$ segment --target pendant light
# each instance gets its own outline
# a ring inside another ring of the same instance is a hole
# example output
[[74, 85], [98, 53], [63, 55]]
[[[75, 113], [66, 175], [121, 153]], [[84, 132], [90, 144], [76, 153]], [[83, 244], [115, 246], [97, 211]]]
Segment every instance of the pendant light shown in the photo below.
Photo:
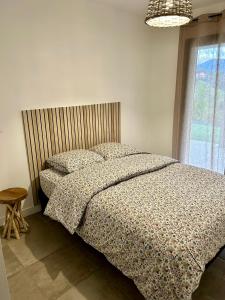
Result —
[[190, 22], [192, 18], [192, 5], [191, 0], [150, 0], [148, 7], [147, 17], [146, 17], [145, 21], [147, 25], [157, 27], [171, 27], [180, 26], [186, 24]]

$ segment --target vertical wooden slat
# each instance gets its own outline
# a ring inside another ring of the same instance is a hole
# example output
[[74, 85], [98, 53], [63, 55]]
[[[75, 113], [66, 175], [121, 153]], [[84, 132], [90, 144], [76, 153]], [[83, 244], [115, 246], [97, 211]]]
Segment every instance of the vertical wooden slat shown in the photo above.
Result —
[[104, 135], [104, 142], [107, 142], [107, 134], [106, 121], [105, 108], [105, 104], [102, 104], [101, 108], [101, 112], [102, 124]]
[[117, 103], [115, 103], [114, 108], [114, 137], [115, 141], [118, 141], [118, 119], [117, 114], [118, 116], [118, 110]]
[[36, 110], [32, 110], [31, 113], [32, 122], [34, 139], [34, 145], [36, 161], [35, 170], [35, 179], [36, 185], [37, 191], [36, 189], [37, 199], [38, 197], [38, 191], [40, 187], [39, 174], [40, 170], [42, 170], [41, 152], [40, 149], [40, 137], [38, 133], [37, 119], [36, 116]]
[[93, 135], [93, 146], [98, 144], [98, 136], [96, 130], [96, 105], [93, 105], [91, 110], [92, 112], [92, 119]]
[[44, 110], [39, 110], [40, 117], [40, 121], [42, 130], [43, 144], [44, 157], [44, 161], [46, 161], [46, 160], [49, 156], [49, 155], [47, 140], [46, 125], [45, 121]]
[[27, 154], [28, 161], [29, 171], [31, 182], [32, 192], [33, 196], [33, 200], [36, 205], [37, 203], [37, 192], [35, 180], [34, 159], [33, 161], [31, 142], [29, 128], [28, 116], [27, 111], [22, 111], [23, 124], [24, 128], [25, 137]]
[[84, 106], [83, 109], [84, 107], [84, 122], [85, 126], [84, 126], [86, 130], [85, 129], [85, 134], [86, 148], [89, 149], [90, 147], [90, 130], [89, 115], [88, 106]]
[[64, 125], [65, 142], [65, 151], [68, 151], [69, 149], [69, 140], [68, 131], [68, 127], [67, 112], [66, 107], [63, 107], [63, 111]]
[[101, 132], [100, 137], [101, 144], [102, 143], [106, 142], [105, 141], [104, 133], [104, 129], [103, 114], [103, 106], [101, 105], [99, 105], [99, 128]]
[[38, 166], [36, 149], [35, 144], [35, 137], [34, 133], [32, 115], [32, 111], [27, 111], [28, 128], [29, 132], [30, 140], [30, 144], [32, 156], [34, 173], [34, 177], [33, 180], [35, 185], [34, 198], [35, 205], [38, 198], [37, 192], [39, 187], [38, 176]]
[[62, 152], [66, 151], [66, 143], [65, 128], [64, 115], [63, 108], [59, 108], [59, 113], [61, 128], [60, 128], [62, 140]]
[[102, 110], [101, 107], [103, 106], [99, 105], [98, 106], [98, 127], [99, 135], [98, 133], [99, 137], [99, 143], [103, 143], [104, 141], [103, 133], [104, 134], [102, 123], [101, 110]]
[[108, 105], [106, 102], [105, 107], [105, 118], [106, 134], [106, 142], [110, 142], [110, 136], [109, 121], [109, 116]]
[[38, 128], [37, 125], [36, 112], [37, 111], [33, 110], [31, 112], [32, 123], [33, 127], [34, 141], [35, 152], [37, 164], [37, 171], [41, 169], [42, 166], [41, 161], [41, 156], [39, 142]]
[[55, 154], [58, 154], [60, 152], [59, 145], [59, 138], [58, 129], [57, 122], [56, 109], [54, 108], [51, 109], [52, 124], [54, 139], [55, 150]]
[[86, 119], [88, 131], [88, 147], [86, 148], [91, 148], [93, 144], [92, 138], [92, 134], [93, 130], [92, 129], [91, 114], [90, 109], [90, 105], [86, 107], [87, 118]]
[[87, 106], [83, 106], [83, 114], [84, 118], [83, 120], [83, 124], [85, 135], [85, 148], [88, 149], [90, 147], [89, 132], [88, 115], [88, 110]]
[[118, 137], [117, 141], [120, 142], [121, 142], [121, 103], [119, 102], [117, 103], [118, 107], [118, 112], [117, 110], [118, 114]]
[[36, 115], [37, 130], [39, 142], [40, 156], [41, 165], [41, 169], [43, 169], [45, 164], [45, 156], [44, 143], [42, 130], [41, 121], [40, 110], [37, 110], [35, 111]]
[[75, 123], [74, 118], [73, 107], [70, 107], [69, 110], [70, 117], [70, 121], [71, 127], [70, 125], [71, 133], [71, 139], [72, 149], [76, 149], [75, 136]]
[[49, 157], [53, 155], [52, 146], [51, 138], [50, 133], [50, 123], [48, 113], [48, 109], [44, 109], [43, 111], [44, 111], [45, 120], [46, 136], [47, 143], [48, 147]]
[[73, 144], [73, 139], [72, 135], [73, 135], [72, 131], [72, 127], [71, 112], [71, 107], [67, 107], [67, 114], [68, 124], [68, 128], [69, 144], [69, 149], [72, 150], [74, 149]]
[[76, 128], [77, 136], [78, 138], [76, 139], [77, 143], [77, 147], [78, 149], [83, 148], [82, 133], [80, 128], [81, 122], [81, 115], [80, 108], [78, 105], [75, 110], [76, 115], [75, 116], [77, 122], [76, 123]]
[[101, 121], [102, 135], [102, 139], [104, 143], [106, 142], [105, 135], [105, 130], [104, 115], [104, 107], [103, 103], [100, 107], [101, 113]]
[[116, 136], [116, 132], [117, 128], [116, 123], [116, 117], [115, 116], [117, 112], [116, 111], [116, 105], [117, 104], [113, 103], [113, 117], [112, 115], [113, 123], [113, 132], [114, 142], [116, 142], [117, 141]]
[[48, 115], [49, 125], [50, 135], [50, 139], [52, 151], [52, 154], [55, 155], [56, 153], [56, 145], [55, 138], [54, 129], [53, 118], [52, 109], [50, 108], [51, 109], [47, 109]]
[[80, 148], [86, 148], [85, 135], [84, 117], [84, 110], [82, 106], [79, 106], [78, 108], [80, 119], [80, 123], [78, 125], [78, 129], [81, 133], [81, 139], [82, 145], [81, 143]]
[[80, 148], [81, 140], [81, 136], [80, 136], [81, 134], [78, 129], [78, 124], [80, 120], [79, 119], [78, 107], [73, 107], [73, 111], [74, 123], [75, 141], [75, 145], [76, 149], [79, 149]]
[[[83, 135], [84, 133], [84, 146], [85, 150], [87, 148], [89, 148], [88, 131], [87, 115], [87, 106], [83, 106], [81, 107], [83, 114], [83, 119], [82, 126], [84, 131]], [[85, 127], [84, 125], [85, 123]]]
[[99, 126], [99, 106], [98, 103], [95, 107], [95, 123], [96, 139], [96, 143], [99, 144], [101, 143], [100, 134], [101, 134]]
[[107, 104], [108, 110], [108, 126], [107, 124], [109, 133], [108, 140], [108, 141], [112, 141], [112, 126], [111, 122], [112, 124], [111, 113], [111, 104], [109, 103]]
[[119, 103], [117, 103], [117, 140], [120, 140], [120, 136], [119, 123], [120, 122], [119, 119]]
[[55, 114], [56, 116], [57, 131], [58, 137], [58, 148], [60, 153], [63, 152], [62, 138], [61, 125], [60, 112], [59, 108], [56, 108]]
[[89, 104], [88, 108], [89, 122], [89, 127], [90, 143], [90, 147], [93, 147], [94, 143], [94, 133], [93, 118], [92, 108]]

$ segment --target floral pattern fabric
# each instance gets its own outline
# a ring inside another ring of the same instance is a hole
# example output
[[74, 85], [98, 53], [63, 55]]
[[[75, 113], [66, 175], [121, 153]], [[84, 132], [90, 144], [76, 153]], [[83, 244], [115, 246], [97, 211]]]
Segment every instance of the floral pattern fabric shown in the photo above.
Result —
[[48, 159], [47, 162], [48, 166], [50, 166], [62, 172], [69, 173], [71, 173], [77, 170], [79, 170], [90, 164], [92, 164], [96, 162], [101, 162], [105, 160], [101, 156], [94, 152], [88, 150], [82, 149], [78, 150], [74, 150], [66, 152], [61, 153], [53, 156]]
[[56, 186], [60, 179], [61, 179], [68, 174], [59, 171], [57, 170], [52, 168], [41, 171], [39, 174], [41, 188], [45, 195], [49, 198], [53, 192]]
[[93, 147], [89, 150], [96, 152], [107, 160], [107, 159], [111, 159], [123, 157], [134, 154], [142, 153], [142, 152], [129, 145], [118, 143], [104, 143]]
[[225, 243], [225, 180], [224, 176], [205, 170], [183, 165], [172, 159], [155, 155], [140, 154], [106, 161], [100, 165], [89, 166], [60, 180], [50, 199], [45, 212], [50, 217], [59, 221], [72, 233], [76, 231], [85, 241], [104, 254], [110, 262], [123, 272], [127, 276], [133, 280], [147, 300], [171, 300], [190, 299], [193, 292], [198, 286], [206, 265], [216, 254]]

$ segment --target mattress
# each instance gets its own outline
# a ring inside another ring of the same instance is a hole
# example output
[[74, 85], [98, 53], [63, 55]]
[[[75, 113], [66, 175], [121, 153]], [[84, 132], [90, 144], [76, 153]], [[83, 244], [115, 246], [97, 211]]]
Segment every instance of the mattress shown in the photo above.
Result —
[[40, 172], [39, 177], [40, 175], [40, 185], [42, 190], [49, 199], [56, 185], [59, 181], [61, 179], [67, 175], [68, 174], [59, 171], [52, 168], [51, 168]]

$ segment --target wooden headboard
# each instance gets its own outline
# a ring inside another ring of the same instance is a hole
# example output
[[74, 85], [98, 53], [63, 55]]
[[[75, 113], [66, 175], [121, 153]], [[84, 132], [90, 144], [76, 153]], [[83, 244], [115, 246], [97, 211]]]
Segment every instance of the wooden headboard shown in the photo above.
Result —
[[38, 193], [40, 188], [39, 177], [39, 172], [45, 168], [45, 161], [51, 156], [58, 153], [75, 149], [85, 148], [89, 148], [97, 144], [107, 142], [120, 142], [120, 105], [119, 101], [114, 103], [109, 103], [92, 105], [54, 108], [27, 110], [22, 111], [22, 117], [23, 121], [26, 145], [29, 169], [34, 205], [38, 204]]

